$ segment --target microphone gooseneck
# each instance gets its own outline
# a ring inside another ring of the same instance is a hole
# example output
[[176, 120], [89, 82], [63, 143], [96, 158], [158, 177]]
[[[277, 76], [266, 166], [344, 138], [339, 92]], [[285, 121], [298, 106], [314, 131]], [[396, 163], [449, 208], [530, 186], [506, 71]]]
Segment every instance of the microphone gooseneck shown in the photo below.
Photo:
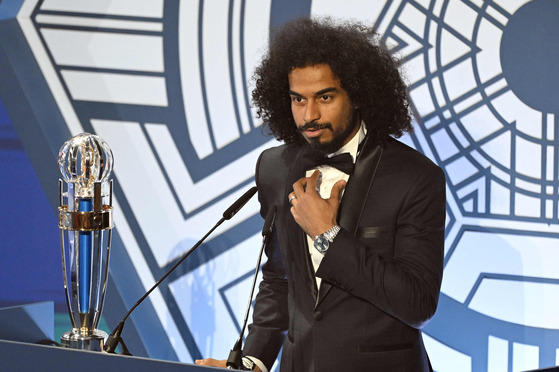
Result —
[[276, 205], [269, 208], [263, 227], [262, 232], [263, 239], [261, 249], [258, 257], [250, 295], [248, 304], [242, 328], [239, 337], [230, 353], [226, 363], [227, 369], [240, 369], [242, 362], [242, 343], [243, 337], [247, 324], [258, 274], [264, 249], [273, 230], [277, 209]]
[[127, 354], [126, 347], [122, 341], [121, 335], [126, 320], [137, 306], [141, 304], [161, 283], [197, 248], [201, 245], [210, 234], [226, 220], [231, 219], [252, 197], [257, 192], [257, 187], [253, 186], [239, 198], [223, 213], [223, 217], [187, 252], [142, 296], [130, 309], [108, 337], [103, 349], [104, 352], [111, 353], [115, 353], [115, 350], [119, 343], [122, 343], [123, 349]]

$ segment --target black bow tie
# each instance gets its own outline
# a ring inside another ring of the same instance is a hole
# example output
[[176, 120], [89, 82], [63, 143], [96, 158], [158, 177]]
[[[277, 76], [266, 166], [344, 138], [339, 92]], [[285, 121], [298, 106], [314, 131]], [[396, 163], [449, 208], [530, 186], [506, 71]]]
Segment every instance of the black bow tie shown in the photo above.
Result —
[[352, 156], [348, 153], [343, 153], [335, 156], [329, 157], [322, 156], [318, 154], [314, 153], [308, 153], [303, 159], [303, 163], [304, 169], [308, 170], [313, 169], [319, 166], [323, 165], [327, 165], [335, 168], [346, 174], [351, 175], [354, 169], [354, 165]]

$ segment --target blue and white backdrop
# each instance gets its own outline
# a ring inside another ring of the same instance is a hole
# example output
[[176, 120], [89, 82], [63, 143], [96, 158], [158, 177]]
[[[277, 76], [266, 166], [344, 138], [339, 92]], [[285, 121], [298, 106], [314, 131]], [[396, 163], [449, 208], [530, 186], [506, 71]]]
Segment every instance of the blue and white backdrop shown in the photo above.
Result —
[[[111, 264], [110, 286], [104, 314], [110, 326], [115, 326], [127, 309], [218, 220], [225, 208], [253, 184], [255, 162], [260, 151], [278, 143], [265, 136], [250, 104], [251, 74], [264, 49], [271, 28], [299, 15], [327, 15], [358, 20], [377, 27], [395, 54], [402, 57], [415, 109], [421, 118], [414, 134], [402, 139], [441, 165], [447, 175], [447, 207], [444, 278], [438, 313], [425, 330], [425, 341], [435, 370], [442, 372], [481, 371], [518, 371], [556, 365], [559, 361], [559, 30], [559, 0], [356, 0], [352, 1], [302, 0], [5, 0], [0, 2], [0, 154], [5, 170], [18, 148], [30, 160], [48, 202], [43, 205], [53, 223], [43, 228], [55, 237], [28, 244], [34, 234], [22, 218], [20, 234], [7, 212], [1, 218], [13, 228], [3, 230], [3, 257], [26, 248], [19, 265], [1, 270], [21, 271], [29, 257], [42, 257], [42, 268], [52, 262], [57, 271], [60, 260], [54, 211], [57, 201], [57, 151], [68, 138], [86, 130], [107, 140], [115, 155], [115, 239]], [[134, 354], [189, 363], [200, 357], [226, 357], [238, 334], [259, 246], [262, 222], [255, 197], [240, 214], [223, 226], [142, 305], [125, 327], [125, 339]], [[21, 291], [36, 294], [45, 282], [38, 278]], [[49, 296], [62, 304], [62, 288], [48, 289]], [[26, 179], [19, 180], [13, 195], [25, 190]], [[2, 300], [10, 300], [9, 288], [2, 288]]]

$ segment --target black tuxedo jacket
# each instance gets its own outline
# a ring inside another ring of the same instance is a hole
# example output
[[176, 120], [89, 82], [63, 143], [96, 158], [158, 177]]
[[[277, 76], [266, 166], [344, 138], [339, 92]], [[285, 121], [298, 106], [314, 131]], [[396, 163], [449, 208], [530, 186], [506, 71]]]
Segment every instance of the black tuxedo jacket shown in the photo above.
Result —
[[342, 229], [325, 255], [316, 275], [322, 278], [321, 288], [317, 287], [305, 235], [291, 215], [288, 199], [293, 183], [306, 174], [299, 164], [306, 151], [304, 146], [286, 145], [264, 151], [257, 162], [256, 177], [262, 216], [275, 204], [278, 208], [274, 232], [266, 250], [268, 260], [263, 267], [263, 277], [256, 300], [253, 319], [243, 354], [259, 357], [270, 369], [283, 343], [281, 371], [391, 371], [430, 371], [430, 367], [419, 329], [434, 315], [437, 305], [443, 270], [445, 203], [445, 182], [443, 172], [422, 154], [393, 139], [381, 146], [366, 138], [356, 162], [354, 174], [349, 178], [340, 207], [338, 221]]

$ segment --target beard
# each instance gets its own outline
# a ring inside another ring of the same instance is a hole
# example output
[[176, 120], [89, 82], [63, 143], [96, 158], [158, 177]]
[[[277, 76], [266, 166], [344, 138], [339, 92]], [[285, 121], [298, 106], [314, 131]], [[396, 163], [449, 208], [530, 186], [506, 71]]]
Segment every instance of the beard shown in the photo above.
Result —
[[329, 122], [321, 123], [315, 122], [307, 123], [299, 128], [299, 132], [310, 129], [324, 129], [332, 131], [332, 139], [327, 142], [321, 143], [319, 138], [311, 138], [309, 142], [305, 141], [308, 147], [314, 152], [322, 156], [333, 153], [340, 149], [358, 124], [356, 110], [352, 109], [348, 115], [344, 119], [344, 124], [340, 131], [334, 131], [332, 124]]

